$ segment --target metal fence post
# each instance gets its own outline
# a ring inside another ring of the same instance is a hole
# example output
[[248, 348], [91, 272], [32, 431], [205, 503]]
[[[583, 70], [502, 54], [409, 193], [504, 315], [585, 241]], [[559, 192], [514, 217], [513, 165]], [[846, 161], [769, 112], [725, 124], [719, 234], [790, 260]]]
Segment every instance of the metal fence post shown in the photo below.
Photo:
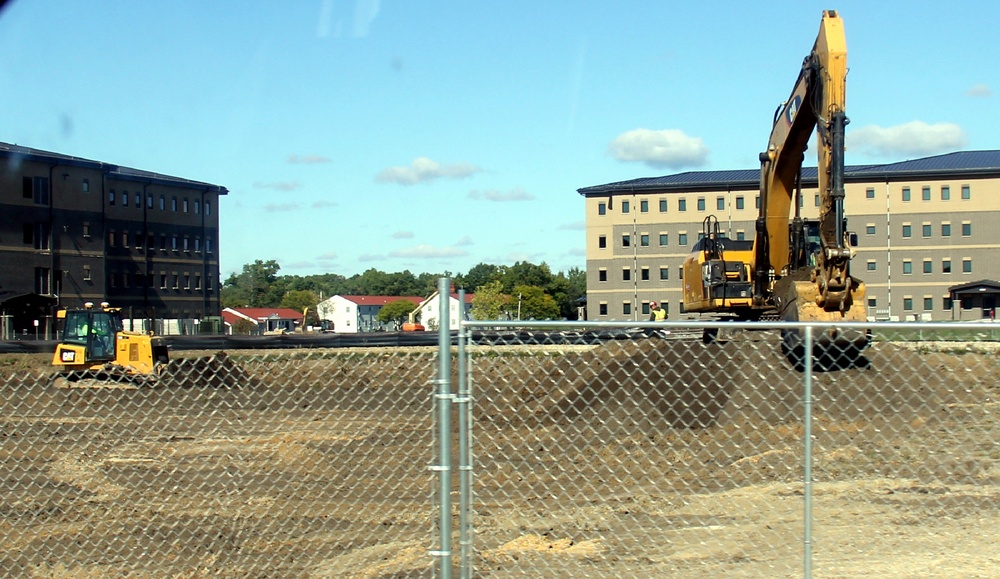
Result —
[[813, 360], [813, 327], [808, 325], [805, 329], [804, 350], [804, 390], [803, 394], [804, 408], [803, 412], [804, 440], [804, 467], [803, 471], [804, 485], [804, 529], [803, 533], [804, 549], [804, 577], [807, 579], [811, 578], [811, 557], [812, 488], [812, 382]]
[[[472, 555], [471, 514], [472, 488], [471, 484], [472, 472], [471, 445], [471, 400], [467, 373], [466, 328], [460, 322], [458, 336], [457, 349], [458, 362], [457, 373], [458, 384], [457, 389], [458, 396], [455, 400], [457, 406], [459, 451], [458, 459], [459, 477], [459, 508], [460, 576], [464, 579], [471, 577], [472, 571]], [[460, 321], [465, 320], [465, 290], [460, 288], [458, 294]]]
[[451, 500], [450, 496], [451, 478], [450, 474], [451, 468], [450, 422], [451, 404], [450, 379], [450, 327], [449, 318], [450, 296], [450, 278], [443, 277], [438, 279], [439, 316], [438, 321], [438, 359], [439, 363], [436, 399], [438, 414], [439, 461], [437, 467], [439, 479], [439, 541], [438, 550], [434, 553], [439, 559], [440, 578], [450, 579], [452, 570], [451, 549]]

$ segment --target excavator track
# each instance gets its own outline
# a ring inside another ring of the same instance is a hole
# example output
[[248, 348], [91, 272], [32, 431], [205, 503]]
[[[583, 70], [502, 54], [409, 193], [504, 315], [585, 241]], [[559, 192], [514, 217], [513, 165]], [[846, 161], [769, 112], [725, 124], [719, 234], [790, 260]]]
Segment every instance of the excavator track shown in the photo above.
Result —
[[53, 375], [52, 383], [58, 387], [99, 388], [138, 388], [142, 387], [173, 388], [211, 387], [216, 388], [237, 388], [244, 387], [252, 383], [253, 379], [246, 371], [230, 359], [225, 352], [221, 351], [209, 356], [176, 359], [157, 364], [154, 374], [143, 374], [127, 367], [110, 363], [98, 368], [60, 372]]

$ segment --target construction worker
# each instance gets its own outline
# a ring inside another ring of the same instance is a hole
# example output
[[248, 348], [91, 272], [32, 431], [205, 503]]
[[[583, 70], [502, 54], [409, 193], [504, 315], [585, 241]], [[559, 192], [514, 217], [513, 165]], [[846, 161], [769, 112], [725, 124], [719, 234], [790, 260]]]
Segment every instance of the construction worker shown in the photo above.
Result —
[[664, 321], [667, 316], [666, 311], [662, 309], [656, 301], [650, 302], [650, 316], [649, 321]]

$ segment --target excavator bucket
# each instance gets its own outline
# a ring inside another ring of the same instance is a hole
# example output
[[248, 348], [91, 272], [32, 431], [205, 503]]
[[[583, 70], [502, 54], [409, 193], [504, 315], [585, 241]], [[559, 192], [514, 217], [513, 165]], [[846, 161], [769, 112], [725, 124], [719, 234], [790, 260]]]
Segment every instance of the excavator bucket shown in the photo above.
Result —
[[[823, 323], [866, 322], [867, 316], [864, 306], [865, 296], [865, 285], [856, 281], [851, 294], [851, 299], [843, 310], [829, 311], [818, 305], [819, 290], [814, 280], [793, 274], [775, 283], [775, 294], [779, 297], [781, 321], [791, 322], [819, 322]], [[813, 337], [812, 355], [822, 369], [847, 368], [856, 366], [863, 361], [862, 353], [871, 343], [871, 334], [869, 329], [832, 327], [815, 333]], [[796, 329], [781, 329], [781, 351], [794, 367], [801, 370], [804, 364], [805, 344], [804, 331]]]

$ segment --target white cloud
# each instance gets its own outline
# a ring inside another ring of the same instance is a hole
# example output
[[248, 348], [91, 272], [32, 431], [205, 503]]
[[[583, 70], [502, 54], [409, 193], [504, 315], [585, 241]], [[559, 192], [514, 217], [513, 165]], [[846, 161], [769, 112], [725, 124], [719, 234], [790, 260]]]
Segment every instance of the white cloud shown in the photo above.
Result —
[[992, 89], [988, 85], [984, 84], [976, 84], [965, 91], [965, 96], [976, 97], [991, 97], [993, 94]]
[[316, 259], [320, 261], [332, 261], [338, 259], [337, 252], [327, 252], [316, 257]]
[[392, 239], [409, 239], [414, 237], [414, 233], [411, 231], [397, 231], [392, 234]]
[[282, 203], [278, 204], [267, 204], [262, 207], [269, 212], [281, 212], [296, 211], [302, 206], [298, 203]]
[[582, 231], [586, 229], [585, 221], [575, 221], [577, 222], [564, 223], [557, 226], [557, 230], [565, 230]]
[[335, 202], [324, 200], [319, 200], [311, 203], [310, 207], [314, 209], [321, 209], [338, 206], [339, 205]]
[[453, 247], [437, 247], [425, 244], [420, 244], [415, 246], [389, 252], [389, 257], [404, 258], [431, 258], [454, 257], [459, 257], [467, 255], [467, 251]]
[[482, 169], [472, 164], [464, 163], [449, 165], [444, 165], [425, 157], [420, 157], [413, 160], [409, 166], [394, 166], [381, 170], [375, 178], [376, 182], [412, 185], [430, 181], [441, 178], [463, 178], [482, 171]]
[[963, 148], [967, 142], [966, 135], [960, 126], [952, 123], [938, 123], [932, 125], [922, 121], [913, 121], [899, 125], [886, 127], [874, 125], [859, 128], [847, 132], [847, 146], [849, 150], [876, 157], [908, 157], [938, 154]]
[[665, 168], [678, 169], [705, 165], [709, 151], [701, 138], [688, 136], [683, 131], [675, 129], [654, 130], [646, 129], [634, 129], [621, 134], [609, 144], [609, 151], [616, 160], [628, 162], [641, 162], [652, 168], [661, 169]]
[[455, 247], [463, 247], [470, 246], [475, 244], [473, 240], [469, 235], [464, 236], [455, 243]]
[[288, 164], [322, 164], [331, 162], [330, 158], [320, 155], [304, 155], [290, 154], [287, 159]]
[[497, 190], [473, 190], [468, 193], [469, 198], [480, 200], [485, 200], [497, 202], [522, 201], [528, 201], [536, 198], [527, 192], [523, 188], [517, 187], [505, 193]]
[[301, 188], [301, 184], [296, 181], [258, 182], [253, 183], [253, 188], [266, 189], [273, 189], [283, 191], [292, 191]]

